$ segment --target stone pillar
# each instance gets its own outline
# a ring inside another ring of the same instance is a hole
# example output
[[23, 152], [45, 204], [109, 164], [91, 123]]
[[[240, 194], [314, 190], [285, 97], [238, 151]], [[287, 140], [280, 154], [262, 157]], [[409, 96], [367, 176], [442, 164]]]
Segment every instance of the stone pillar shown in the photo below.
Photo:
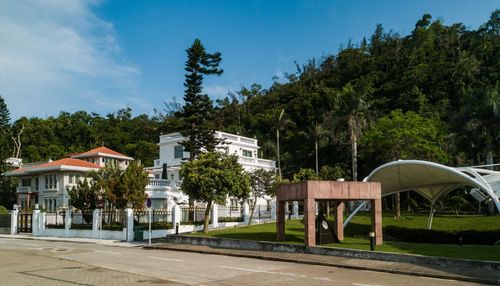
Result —
[[69, 235], [69, 231], [71, 227], [72, 219], [72, 213], [71, 208], [67, 208], [65, 212], [65, 236], [68, 237]]
[[40, 234], [40, 217], [41, 215], [40, 210], [36, 209], [34, 209], [32, 215], [32, 235], [35, 236], [39, 236]]
[[218, 206], [217, 204], [213, 204], [212, 206], [211, 213], [212, 228], [217, 228], [219, 227], [218, 218]]
[[314, 212], [317, 217], [319, 214], [319, 204], [318, 202], [314, 202]]
[[381, 199], [373, 199], [375, 200], [371, 200], [372, 205], [371, 212], [371, 229], [375, 234], [375, 239], [376, 245], [382, 245], [383, 241], [382, 228], [382, 206]]
[[276, 220], [276, 210], [277, 202], [273, 200], [272, 202], [271, 200], [271, 220]]
[[316, 244], [315, 229], [315, 221], [317, 209], [316, 204], [314, 199], [309, 198], [304, 200], [304, 216], [305, 238], [305, 242], [306, 246], [315, 246]]
[[18, 232], [18, 214], [19, 212], [16, 206], [11, 212], [11, 230], [10, 234], [13, 235], [17, 234]]
[[40, 215], [40, 229], [41, 231], [45, 230], [46, 222], [46, 212], [41, 212]]
[[99, 230], [101, 219], [100, 215], [100, 211], [99, 209], [95, 209], [93, 210], [92, 227], [92, 237], [95, 238], [99, 238]]
[[298, 201], [293, 201], [292, 211], [292, 215], [294, 218], [298, 218]]
[[172, 208], [172, 222], [174, 230], [178, 224], [180, 227], [181, 219], [181, 211], [180, 207], [176, 204], [174, 204], [174, 206]]
[[245, 202], [243, 206], [243, 222], [244, 224], [248, 224], [249, 220], [250, 213], [249, 208], [249, 206], [247, 202]]
[[276, 221], [277, 241], [283, 241], [285, 238], [285, 202], [283, 201], [277, 201], [276, 206], [277, 206]]
[[125, 210], [125, 214], [127, 218], [126, 233], [126, 241], [133, 241], [134, 239], [134, 213], [132, 208], [126, 208]]
[[335, 202], [334, 207], [335, 205], [335, 232], [339, 240], [342, 241], [344, 240], [343, 218], [343, 214], [345, 206], [346, 205], [342, 202]]

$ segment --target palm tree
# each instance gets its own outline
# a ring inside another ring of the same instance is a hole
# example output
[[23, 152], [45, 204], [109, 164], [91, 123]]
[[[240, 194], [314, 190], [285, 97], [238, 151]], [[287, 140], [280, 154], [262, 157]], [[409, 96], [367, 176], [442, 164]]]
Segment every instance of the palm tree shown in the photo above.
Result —
[[320, 144], [324, 143], [325, 140], [328, 133], [323, 124], [318, 124], [317, 122], [310, 131], [309, 134], [314, 140], [315, 142], [315, 167], [316, 175], [320, 174], [319, 173], [318, 150]]
[[367, 124], [367, 120], [366, 120], [368, 105], [365, 100], [367, 89], [365, 88], [356, 88], [350, 82], [343, 87], [341, 94], [341, 108], [345, 122], [346, 122], [349, 129], [352, 148], [352, 169], [353, 181], [357, 181], [357, 142]]

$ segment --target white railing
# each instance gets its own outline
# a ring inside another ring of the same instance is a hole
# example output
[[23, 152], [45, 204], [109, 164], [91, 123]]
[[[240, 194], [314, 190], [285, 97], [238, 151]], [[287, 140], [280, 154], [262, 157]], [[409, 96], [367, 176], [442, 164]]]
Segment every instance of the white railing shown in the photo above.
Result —
[[255, 158], [245, 157], [239, 157], [238, 159], [240, 163], [245, 163], [256, 164], [256, 163], [255, 160], [256, 162]]
[[250, 145], [255, 146], [257, 146], [257, 139], [254, 139], [237, 135], [217, 131], [216, 133], [216, 137], [219, 138], [224, 138], [229, 142], [239, 142]]
[[261, 165], [271, 167], [275, 167], [275, 161], [266, 159], [258, 159], [257, 162], [258, 165]]
[[163, 179], [149, 179], [149, 181], [147, 187], [167, 187], [171, 186], [171, 181]]
[[23, 187], [17, 187], [17, 192], [20, 193], [26, 193], [31, 192], [31, 187], [27, 186]]
[[174, 134], [176, 135], [164, 135], [160, 136], [160, 143], [162, 143], [174, 141], [181, 139], [183, 139], [182, 135], [178, 134]]

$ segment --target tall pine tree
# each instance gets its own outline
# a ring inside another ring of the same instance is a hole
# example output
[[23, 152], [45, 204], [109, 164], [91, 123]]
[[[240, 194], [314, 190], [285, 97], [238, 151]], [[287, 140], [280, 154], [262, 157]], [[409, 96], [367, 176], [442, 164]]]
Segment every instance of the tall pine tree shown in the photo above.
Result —
[[203, 149], [209, 151], [215, 150], [218, 140], [214, 138], [214, 134], [213, 115], [214, 113], [212, 100], [207, 95], [202, 93], [202, 87], [204, 75], [221, 75], [224, 71], [218, 68], [221, 58], [221, 54], [217, 52], [213, 54], [207, 53], [203, 45], [199, 39], [196, 39], [190, 48], [186, 50], [188, 57], [185, 68], [186, 72], [184, 85], [186, 88], [184, 98], [185, 104], [182, 109], [177, 115], [182, 121], [180, 133], [187, 139], [181, 143], [185, 150], [190, 152], [190, 160], [197, 158]]
[[[10, 113], [4, 100], [0, 95], [0, 175], [12, 168], [6, 163], [6, 159], [9, 157], [10, 151], [9, 145], [10, 127]], [[15, 187], [12, 179], [2, 175], [0, 178], [0, 204], [7, 208], [11, 208], [15, 202]]]

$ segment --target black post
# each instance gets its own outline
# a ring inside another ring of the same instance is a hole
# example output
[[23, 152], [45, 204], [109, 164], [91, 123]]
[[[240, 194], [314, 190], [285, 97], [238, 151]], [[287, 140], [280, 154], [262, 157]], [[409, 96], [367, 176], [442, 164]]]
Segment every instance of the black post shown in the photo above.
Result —
[[179, 223], [176, 223], [175, 230], [176, 235], [180, 234], [179, 233]]
[[375, 250], [375, 234], [374, 232], [370, 232], [369, 234], [370, 240], [370, 250], [373, 251]]

